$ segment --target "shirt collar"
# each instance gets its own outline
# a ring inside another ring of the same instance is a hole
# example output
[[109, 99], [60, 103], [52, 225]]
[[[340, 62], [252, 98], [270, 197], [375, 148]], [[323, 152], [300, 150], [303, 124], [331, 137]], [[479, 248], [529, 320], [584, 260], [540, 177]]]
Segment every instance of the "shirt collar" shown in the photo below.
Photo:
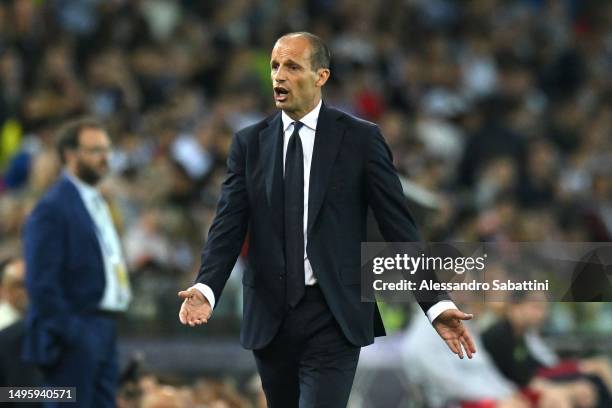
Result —
[[94, 187], [85, 183], [80, 180], [74, 175], [65, 169], [64, 174], [75, 186], [83, 199], [89, 201], [94, 199], [100, 196], [99, 191]]
[[[314, 131], [316, 131], [317, 124], [320, 111], [322, 104], [322, 100], [320, 100], [313, 110], [312, 110], [298, 121], [302, 122], [306, 126]], [[287, 131], [290, 125], [293, 124], [294, 120], [288, 116], [288, 114], [283, 111], [282, 112], [283, 131]]]

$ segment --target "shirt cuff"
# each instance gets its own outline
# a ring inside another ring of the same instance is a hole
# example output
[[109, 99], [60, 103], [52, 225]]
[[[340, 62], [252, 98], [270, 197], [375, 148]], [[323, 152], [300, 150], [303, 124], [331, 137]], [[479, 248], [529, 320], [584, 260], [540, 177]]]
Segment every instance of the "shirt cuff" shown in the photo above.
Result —
[[207, 299], [210, 304], [212, 310], [213, 309], [214, 311], [215, 303], [215, 298], [214, 294], [212, 290], [209, 286], [202, 283], [197, 283], [191, 287], [192, 288], [189, 289], [194, 288], [201, 292], [206, 299]]
[[447, 310], [454, 309], [458, 310], [457, 306], [455, 305], [453, 301], [449, 300], [443, 300], [438, 302], [432, 306], [427, 310], [426, 314], [430, 322], [433, 323], [436, 318], [442, 313]]

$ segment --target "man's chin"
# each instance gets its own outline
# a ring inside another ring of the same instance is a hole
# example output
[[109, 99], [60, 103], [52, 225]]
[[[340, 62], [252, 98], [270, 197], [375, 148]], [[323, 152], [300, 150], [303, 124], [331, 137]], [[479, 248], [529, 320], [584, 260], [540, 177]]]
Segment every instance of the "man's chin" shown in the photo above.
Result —
[[80, 179], [87, 184], [92, 185], [90, 186], [95, 186], [106, 176], [107, 172], [105, 171], [103, 172], [83, 172], [78, 175], [79, 179]]
[[280, 109], [284, 110], [288, 110], [287, 109], [289, 106], [287, 102], [288, 101], [281, 101], [275, 100], [275, 106]]

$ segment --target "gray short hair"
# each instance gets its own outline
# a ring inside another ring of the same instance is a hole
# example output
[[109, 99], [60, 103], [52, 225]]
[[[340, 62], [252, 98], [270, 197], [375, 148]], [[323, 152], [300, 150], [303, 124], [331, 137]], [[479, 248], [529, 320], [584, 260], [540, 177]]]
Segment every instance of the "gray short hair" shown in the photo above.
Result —
[[309, 32], [302, 31], [300, 32], [294, 32], [286, 34], [279, 38], [278, 40], [288, 37], [294, 37], [298, 36], [305, 37], [309, 42], [311, 46], [311, 56], [310, 61], [312, 70], [316, 71], [321, 68], [330, 69], [331, 53], [328, 47], [321, 38], [316, 35]]

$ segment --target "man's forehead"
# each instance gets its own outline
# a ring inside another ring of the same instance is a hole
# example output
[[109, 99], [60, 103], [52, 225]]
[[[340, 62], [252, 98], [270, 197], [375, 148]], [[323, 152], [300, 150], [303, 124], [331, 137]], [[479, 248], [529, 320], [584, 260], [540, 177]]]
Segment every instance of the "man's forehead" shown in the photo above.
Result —
[[91, 127], [85, 127], [80, 131], [79, 136], [79, 140], [82, 142], [92, 141], [109, 140], [109, 137], [106, 131], [102, 129]]
[[108, 135], [105, 130], [92, 127], [86, 127], [81, 130], [80, 136], [83, 138], [87, 138], [96, 139], [101, 137], [105, 137], [108, 138]]
[[290, 36], [288, 37], [283, 37], [278, 40], [277, 41], [272, 51], [272, 58], [279, 56], [288, 57], [290, 56], [295, 57], [308, 57], [310, 54], [310, 44], [309, 40], [302, 36]]

